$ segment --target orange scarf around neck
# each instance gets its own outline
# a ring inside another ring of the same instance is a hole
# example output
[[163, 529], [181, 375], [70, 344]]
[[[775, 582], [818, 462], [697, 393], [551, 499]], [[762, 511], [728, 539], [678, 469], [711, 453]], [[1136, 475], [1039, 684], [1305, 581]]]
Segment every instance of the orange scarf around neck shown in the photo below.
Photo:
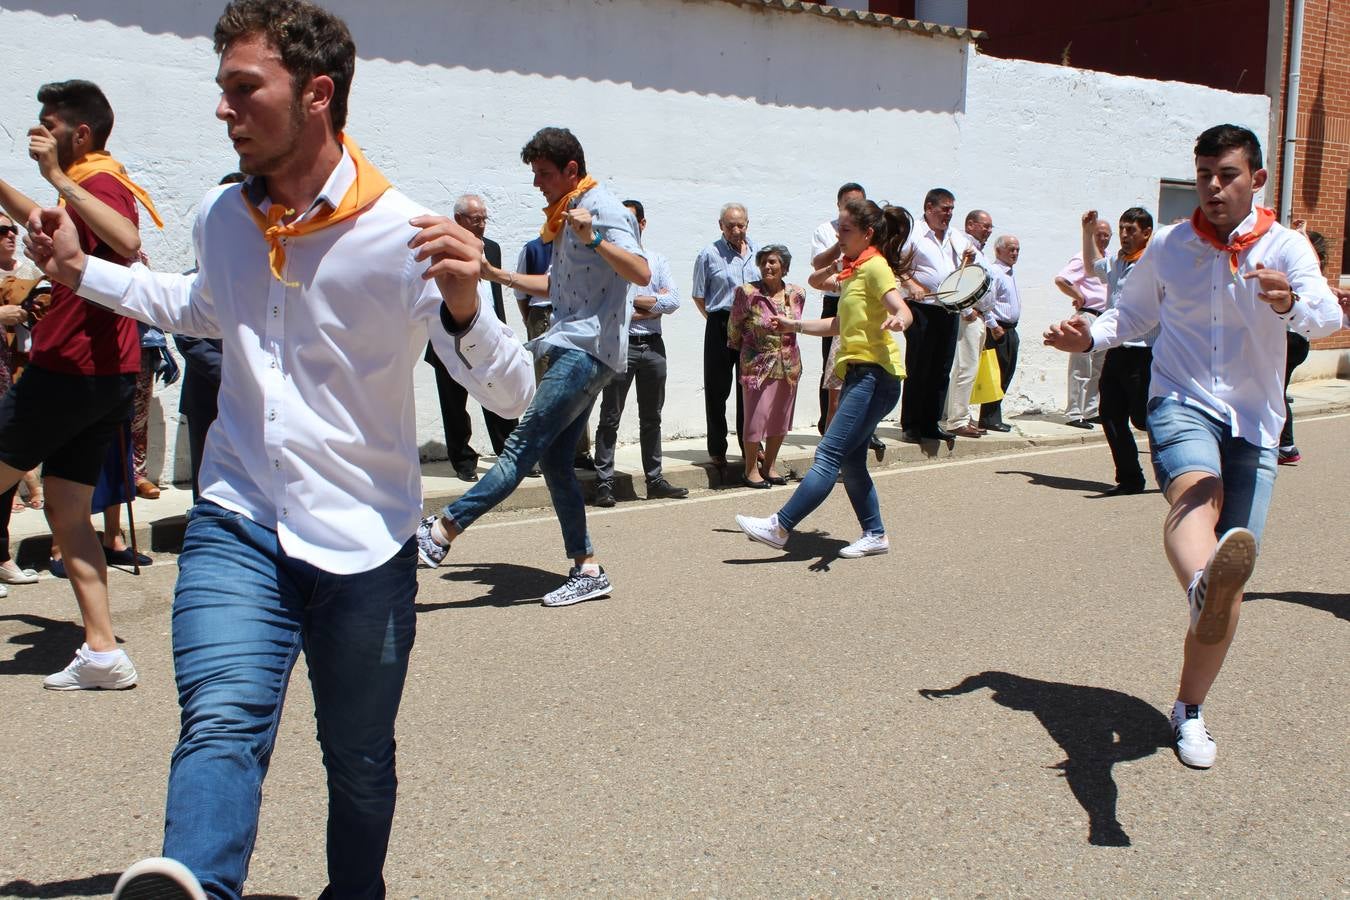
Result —
[[1145, 244], [1133, 253], [1120, 253], [1119, 257], [1125, 264], [1132, 264], [1137, 262], [1147, 248], [1148, 244], [1146, 240]]
[[1219, 238], [1215, 227], [1203, 214], [1202, 210], [1197, 207], [1191, 219], [1191, 224], [1198, 235], [1207, 243], [1217, 250], [1228, 253], [1230, 270], [1233, 275], [1237, 275], [1239, 264], [1239, 255], [1257, 243], [1275, 221], [1275, 212], [1268, 208], [1256, 207], [1257, 219], [1252, 231], [1240, 235], [1233, 233], [1226, 244]]
[[[77, 185], [98, 174], [109, 174], [126, 187], [148, 212], [156, 226], [162, 229], [164, 224], [149, 195], [143, 188], [130, 179], [124, 166], [118, 162], [106, 151], [99, 150], [86, 154], [64, 171]], [[66, 205], [66, 199], [62, 198], [57, 202], [61, 207]]]
[[269, 244], [269, 264], [272, 275], [288, 287], [299, 287], [299, 282], [286, 282], [284, 276], [286, 254], [282, 238], [309, 234], [358, 215], [375, 203], [391, 186], [387, 179], [367, 160], [357, 144], [344, 133], [338, 137], [355, 165], [355, 178], [337, 207], [321, 209], [308, 218], [287, 224], [280, 221], [285, 217], [295, 215], [295, 211], [274, 202], [265, 214], [251, 202], [246, 191], [241, 190], [240, 194], [251, 216]]
[[546, 219], [540, 230], [541, 239], [547, 243], [552, 243], [563, 227], [564, 215], [570, 203], [598, 185], [593, 177], [587, 175], [581, 179], [576, 188], [566, 195], [543, 209]]
[[880, 255], [879, 250], [873, 246], [869, 246], [855, 258], [844, 257], [842, 266], [838, 275], [838, 280], [840, 284], [852, 277], [861, 265], [871, 259]]

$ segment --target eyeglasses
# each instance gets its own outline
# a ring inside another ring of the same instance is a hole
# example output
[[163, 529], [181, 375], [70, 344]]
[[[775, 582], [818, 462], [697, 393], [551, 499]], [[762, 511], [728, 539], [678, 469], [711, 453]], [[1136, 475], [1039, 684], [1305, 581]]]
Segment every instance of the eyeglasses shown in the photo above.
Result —
[[473, 216], [465, 215], [458, 216], [465, 222], [472, 225], [486, 225], [490, 220], [486, 214]]
[[0, 226], [0, 237], [4, 237], [12, 235], [17, 236], [19, 230], [17, 226], [11, 225]]

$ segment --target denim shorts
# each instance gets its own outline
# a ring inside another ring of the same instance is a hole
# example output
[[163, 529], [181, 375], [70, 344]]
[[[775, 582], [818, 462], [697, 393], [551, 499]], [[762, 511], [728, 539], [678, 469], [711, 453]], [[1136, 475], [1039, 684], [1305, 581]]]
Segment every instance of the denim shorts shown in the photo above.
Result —
[[1216, 533], [1221, 534], [1234, 527], [1245, 527], [1261, 538], [1273, 490], [1277, 465], [1276, 448], [1263, 448], [1233, 436], [1231, 427], [1199, 409], [1172, 398], [1155, 397], [1149, 400], [1147, 423], [1152, 449], [1152, 462], [1157, 481], [1164, 494], [1174, 479], [1190, 472], [1205, 472], [1221, 479], [1223, 483], [1223, 501]]

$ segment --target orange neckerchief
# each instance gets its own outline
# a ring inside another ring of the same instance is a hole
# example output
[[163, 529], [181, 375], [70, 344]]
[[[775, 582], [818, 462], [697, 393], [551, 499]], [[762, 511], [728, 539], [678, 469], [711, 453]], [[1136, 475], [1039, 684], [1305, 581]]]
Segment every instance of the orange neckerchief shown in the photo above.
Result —
[[[112, 176], [127, 188], [148, 212], [157, 227], [163, 228], [164, 224], [149, 195], [145, 190], [129, 178], [124, 166], [118, 162], [106, 151], [94, 151], [85, 155], [65, 170], [65, 174], [79, 185], [96, 174], [107, 174]], [[58, 200], [58, 206], [66, 206], [65, 198]]]
[[540, 235], [543, 241], [551, 244], [563, 227], [564, 214], [571, 202], [599, 184], [592, 176], [588, 175], [582, 178], [575, 189], [555, 202], [544, 208], [546, 220], [540, 231]]
[[286, 208], [280, 204], [273, 203], [265, 216], [249, 199], [247, 192], [241, 189], [240, 194], [250, 214], [268, 242], [270, 271], [276, 279], [289, 287], [298, 287], [298, 282], [286, 282], [283, 276], [286, 257], [285, 249], [281, 242], [284, 237], [308, 234], [358, 215], [375, 203], [391, 186], [387, 179], [365, 158], [358, 145], [344, 133], [338, 137], [355, 164], [355, 178], [336, 208], [320, 210], [308, 218], [287, 224], [281, 223], [283, 218], [295, 214], [295, 210]]
[[838, 275], [838, 280], [841, 285], [846, 280], [853, 276], [858, 267], [870, 259], [880, 255], [876, 247], [869, 246], [855, 258], [844, 257], [842, 266]]
[[1276, 218], [1275, 212], [1268, 208], [1256, 207], [1257, 217], [1255, 227], [1246, 234], [1231, 236], [1226, 244], [1219, 239], [1215, 227], [1204, 216], [1200, 208], [1196, 209], [1191, 220], [1191, 224], [1198, 235], [1215, 249], [1228, 252], [1231, 274], [1236, 275], [1238, 271], [1240, 253], [1254, 245], [1270, 228]]
[[1144, 245], [1135, 252], [1131, 254], [1122, 253], [1118, 254], [1119, 258], [1126, 264], [1132, 264], [1137, 262], [1147, 248], [1148, 241], [1145, 241]]

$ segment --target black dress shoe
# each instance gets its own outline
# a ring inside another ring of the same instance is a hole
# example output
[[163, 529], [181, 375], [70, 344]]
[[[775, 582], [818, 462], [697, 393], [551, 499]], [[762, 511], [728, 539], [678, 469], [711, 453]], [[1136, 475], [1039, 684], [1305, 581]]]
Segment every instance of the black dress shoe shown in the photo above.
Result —
[[874, 432], [869, 439], [869, 446], [878, 461], [883, 460], [886, 448], [884, 443]]
[[1007, 433], [1011, 431], [1012, 427], [1002, 422], [996, 423], [982, 423], [979, 427], [988, 431], [1003, 433]]
[[906, 429], [901, 432], [900, 440], [905, 443], [916, 444], [920, 443], [920, 437], [917, 431], [910, 429]]
[[1094, 427], [1092, 423], [1082, 419], [1068, 420], [1065, 424], [1071, 427], [1087, 430], [1092, 430]]
[[1140, 494], [1146, 490], [1146, 484], [1143, 482], [1129, 482], [1118, 484], [1105, 492], [1105, 496], [1122, 496]]
[[575, 455], [573, 466], [574, 469], [592, 471], [596, 471], [596, 464], [592, 456], [588, 453]]
[[610, 483], [602, 481], [597, 483], [594, 505], [598, 507], [602, 507], [606, 508], [613, 507], [616, 503]]
[[663, 477], [647, 483], [646, 495], [648, 500], [657, 499], [682, 499], [688, 496], [688, 488], [674, 486]]
[[920, 437], [925, 440], [934, 441], [947, 442], [954, 441], [956, 437], [954, 433], [938, 427], [934, 429], [920, 432]]
[[771, 486], [767, 480], [754, 481], [742, 475], [741, 482], [742, 486], [754, 489], [769, 489]]
[[461, 480], [467, 482], [476, 482], [478, 478], [476, 467], [467, 465], [465, 466], [456, 467], [456, 476]]
[[525, 477], [533, 478], [542, 477], [542, 473], [537, 464], [527, 472]]

